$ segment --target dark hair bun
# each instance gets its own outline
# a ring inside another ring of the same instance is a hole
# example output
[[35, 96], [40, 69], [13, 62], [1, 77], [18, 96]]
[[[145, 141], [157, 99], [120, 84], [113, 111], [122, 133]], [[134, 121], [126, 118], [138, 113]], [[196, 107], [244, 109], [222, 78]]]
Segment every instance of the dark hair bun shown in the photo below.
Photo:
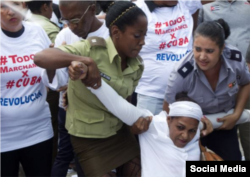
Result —
[[230, 28], [227, 22], [223, 19], [219, 19], [215, 21], [220, 24], [223, 28], [225, 36], [225, 40], [229, 37], [231, 32], [230, 33]]
[[102, 11], [106, 13], [114, 1], [97, 1], [97, 3], [101, 6], [99, 7], [103, 10]]

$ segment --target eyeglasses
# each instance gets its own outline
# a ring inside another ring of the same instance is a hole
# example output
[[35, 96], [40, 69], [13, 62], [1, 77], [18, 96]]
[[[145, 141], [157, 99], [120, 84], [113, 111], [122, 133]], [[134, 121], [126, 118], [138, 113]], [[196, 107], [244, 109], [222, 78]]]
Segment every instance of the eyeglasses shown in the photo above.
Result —
[[61, 18], [60, 21], [62, 23], [68, 25], [71, 23], [72, 24], [76, 24], [76, 25], [82, 20], [84, 16], [87, 12], [89, 9], [89, 8], [94, 4], [88, 6], [88, 7], [80, 18], [71, 19], [69, 20], [65, 20]]

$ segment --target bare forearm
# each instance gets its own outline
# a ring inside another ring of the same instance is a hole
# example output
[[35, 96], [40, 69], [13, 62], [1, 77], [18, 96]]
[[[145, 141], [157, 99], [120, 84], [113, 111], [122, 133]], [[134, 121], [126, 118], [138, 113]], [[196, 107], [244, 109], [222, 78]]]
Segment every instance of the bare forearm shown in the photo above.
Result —
[[240, 116], [241, 115], [243, 110], [244, 110], [245, 105], [249, 97], [250, 87], [250, 83], [241, 87], [237, 97], [236, 107], [235, 108], [234, 114], [236, 114], [239, 118]]
[[169, 112], [169, 104], [164, 100], [163, 106], [163, 110], [165, 110], [168, 114]]
[[71, 63], [73, 61], [80, 61], [84, 63], [88, 66], [89, 62], [90, 62], [88, 57], [84, 57], [67, 53], [60, 50], [61, 49], [49, 48], [51, 49], [46, 49], [36, 54], [34, 58], [34, 63], [38, 66], [49, 70], [53, 70], [61, 68], [68, 67]]

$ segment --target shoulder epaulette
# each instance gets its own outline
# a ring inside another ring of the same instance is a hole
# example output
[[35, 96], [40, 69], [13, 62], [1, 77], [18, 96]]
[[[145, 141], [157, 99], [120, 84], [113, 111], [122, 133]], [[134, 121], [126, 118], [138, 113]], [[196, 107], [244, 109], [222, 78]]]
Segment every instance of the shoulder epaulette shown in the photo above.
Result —
[[194, 67], [189, 61], [187, 62], [183, 65], [183, 66], [178, 69], [178, 73], [184, 78], [189, 74], [191, 73], [194, 68]]
[[102, 38], [94, 36], [92, 37], [87, 38], [87, 39], [92, 47], [94, 46], [105, 47], [106, 47], [106, 41]]
[[226, 57], [227, 58], [231, 60], [234, 60], [240, 62], [242, 61], [242, 55], [240, 51], [231, 49], [226, 49], [224, 52], [224, 53]]

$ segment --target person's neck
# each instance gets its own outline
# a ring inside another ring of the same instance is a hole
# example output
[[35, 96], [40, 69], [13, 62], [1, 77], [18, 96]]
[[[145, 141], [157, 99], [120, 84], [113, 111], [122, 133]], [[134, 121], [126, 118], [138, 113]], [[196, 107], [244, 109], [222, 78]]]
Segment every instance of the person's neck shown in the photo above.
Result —
[[15, 38], [19, 37], [23, 34], [25, 29], [23, 25], [22, 25], [20, 29], [20, 27], [16, 29], [9, 30], [7, 29], [1, 28], [4, 34], [9, 37]]
[[104, 23], [95, 17], [92, 27], [90, 30], [90, 32], [94, 32], [98, 30], [103, 24]]
[[221, 62], [221, 58], [216, 65], [215, 66], [215, 67], [207, 71], [203, 71], [205, 75], [208, 79], [210, 78], [214, 78], [214, 77], [219, 75], [222, 61]]
[[168, 2], [163, 3], [160, 1], [153, 1], [153, 2], [156, 6], [157, 7], [173, 7], [177, 5], [171, 5], [167, 3]]
[[48, 19], [50, 19], [50, 18], [47, 14], [41, 13], [31, 12], [35, 15], [39, 15], [44, 17]]

